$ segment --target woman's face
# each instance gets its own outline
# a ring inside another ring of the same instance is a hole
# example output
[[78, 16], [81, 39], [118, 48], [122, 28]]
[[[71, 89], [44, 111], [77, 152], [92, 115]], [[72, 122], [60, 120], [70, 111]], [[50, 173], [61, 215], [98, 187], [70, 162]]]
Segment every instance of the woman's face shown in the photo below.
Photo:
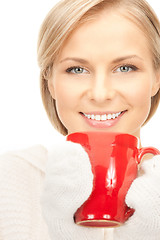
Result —
[[148, 45], [148, 41], [144, 34], [134, 23], [115, 11], [106, 11], [98, 16], [95, 21], [85, 23], [74, 31], [63, 47], [59, 57], [55, 63], [51, 79], [48, 80], [49, 87], [52, 97], [56, 100], [56, 104], [58, 115], [64, 126], [68, 129], [68, 133], [80, 131], [92, 131], [119, 132], [128, 133], [140, 137], [140, 128], [147, 118], [150, 110], [151, 102], [151, 97], [156, 94], [159, 88], [159, 81], [158, 76], [153, 67], [153, 61]]

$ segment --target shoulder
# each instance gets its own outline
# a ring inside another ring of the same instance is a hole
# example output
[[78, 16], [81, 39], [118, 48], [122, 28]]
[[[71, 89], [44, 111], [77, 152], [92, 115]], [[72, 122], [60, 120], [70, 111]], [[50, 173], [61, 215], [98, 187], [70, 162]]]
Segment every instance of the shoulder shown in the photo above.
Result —
[[10, 151], [0, 155], [0, 172], [5, 169], [7, 168], [8, 170], [12, 168], [16, 168], [16, 167], [20, 170], [21, 168], [24, 169], [28, 167], [29, 168], [34, 168], [43, 172], [45, 172], [45, 168], [48, 156], [48, 152], [46, 148], [41, 145], [36, 145], [25, 149], [14, 151]]

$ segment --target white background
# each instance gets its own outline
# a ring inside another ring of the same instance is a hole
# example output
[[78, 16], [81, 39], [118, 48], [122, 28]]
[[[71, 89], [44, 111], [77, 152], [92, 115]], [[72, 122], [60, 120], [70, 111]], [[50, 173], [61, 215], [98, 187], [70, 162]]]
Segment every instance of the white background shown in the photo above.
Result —
[[[36, 54], [36, 50], [37, 38], [40, 25], [48, 12], [57, 1], [53, 0], [29, 0], [25, 1], [19, 0], [6, 0], [0, 2], [0, 153], [10, 150], [19, 149], [37, 144], [42, 144], [45, 146], [52, 145], [60, 136], [51, 125], [48, 119], [42, 104], [39, 87], [39, 69], [37, 65]], [[160, 129], [159, 125], [160, 119], [160, 107], [151, 121], [142, 129], [142, 142], [143, 146], [153, 145], [154, 146], [160, 148]], [[159, 1], [155, 0], [149, 0], [149, 2], [156, 12], [160, 19], [160, 14]]]

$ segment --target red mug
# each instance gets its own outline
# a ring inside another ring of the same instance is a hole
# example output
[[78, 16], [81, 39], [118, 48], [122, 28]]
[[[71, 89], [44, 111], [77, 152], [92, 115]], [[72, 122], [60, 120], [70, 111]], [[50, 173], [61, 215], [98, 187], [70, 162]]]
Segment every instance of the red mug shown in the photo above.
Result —
[[70, 141], [81, 144], [88, 154], [90, 160], [93, 176], [93, 187], [92, 192], [89, 197], [78, 209], [74, 215], [75, 223], [83, 226], [100, 227], [113, 227], [118, 226], [125, 222], [134, 212], [135, 210], [128, 207], [125, 202], [125, 197], [130, 186], [133, 181], [137, 176], [138, 169], [138, 165], [141, 161], [142, 158], [147, 152], [155, 155], [160, 154], [159, 150], [153, 147], [139, 148], [139, 140], [134, 136], [127, 134], [99, 132], [76, 132], [78, 133], [73, 133], [67, 136], [67, 141]]

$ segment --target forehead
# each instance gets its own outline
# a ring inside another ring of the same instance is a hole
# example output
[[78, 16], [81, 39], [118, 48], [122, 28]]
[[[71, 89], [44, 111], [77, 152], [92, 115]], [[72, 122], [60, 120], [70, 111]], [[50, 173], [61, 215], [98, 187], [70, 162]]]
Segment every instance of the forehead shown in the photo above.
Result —
[[[90, 55], [95, 54], [99, 55], [100, 53], [107, 54], [120, 51], [132, 51], [132, 49], [140, 51], [148, 51], [149, 47], [149, 42], [143, 30], [133, 21], [119, 11], [109, 9], [98, 14], [88, 21], [84, 22], [83, 24], [78, 26], [72, 33], [66, 41], [63, 46], [61, 50], [61, 55], [69, 54], [69, 52], [76, 54], [76, 52], [90, 54]], [[93, 49], [91, 54], [91, 48]]]

